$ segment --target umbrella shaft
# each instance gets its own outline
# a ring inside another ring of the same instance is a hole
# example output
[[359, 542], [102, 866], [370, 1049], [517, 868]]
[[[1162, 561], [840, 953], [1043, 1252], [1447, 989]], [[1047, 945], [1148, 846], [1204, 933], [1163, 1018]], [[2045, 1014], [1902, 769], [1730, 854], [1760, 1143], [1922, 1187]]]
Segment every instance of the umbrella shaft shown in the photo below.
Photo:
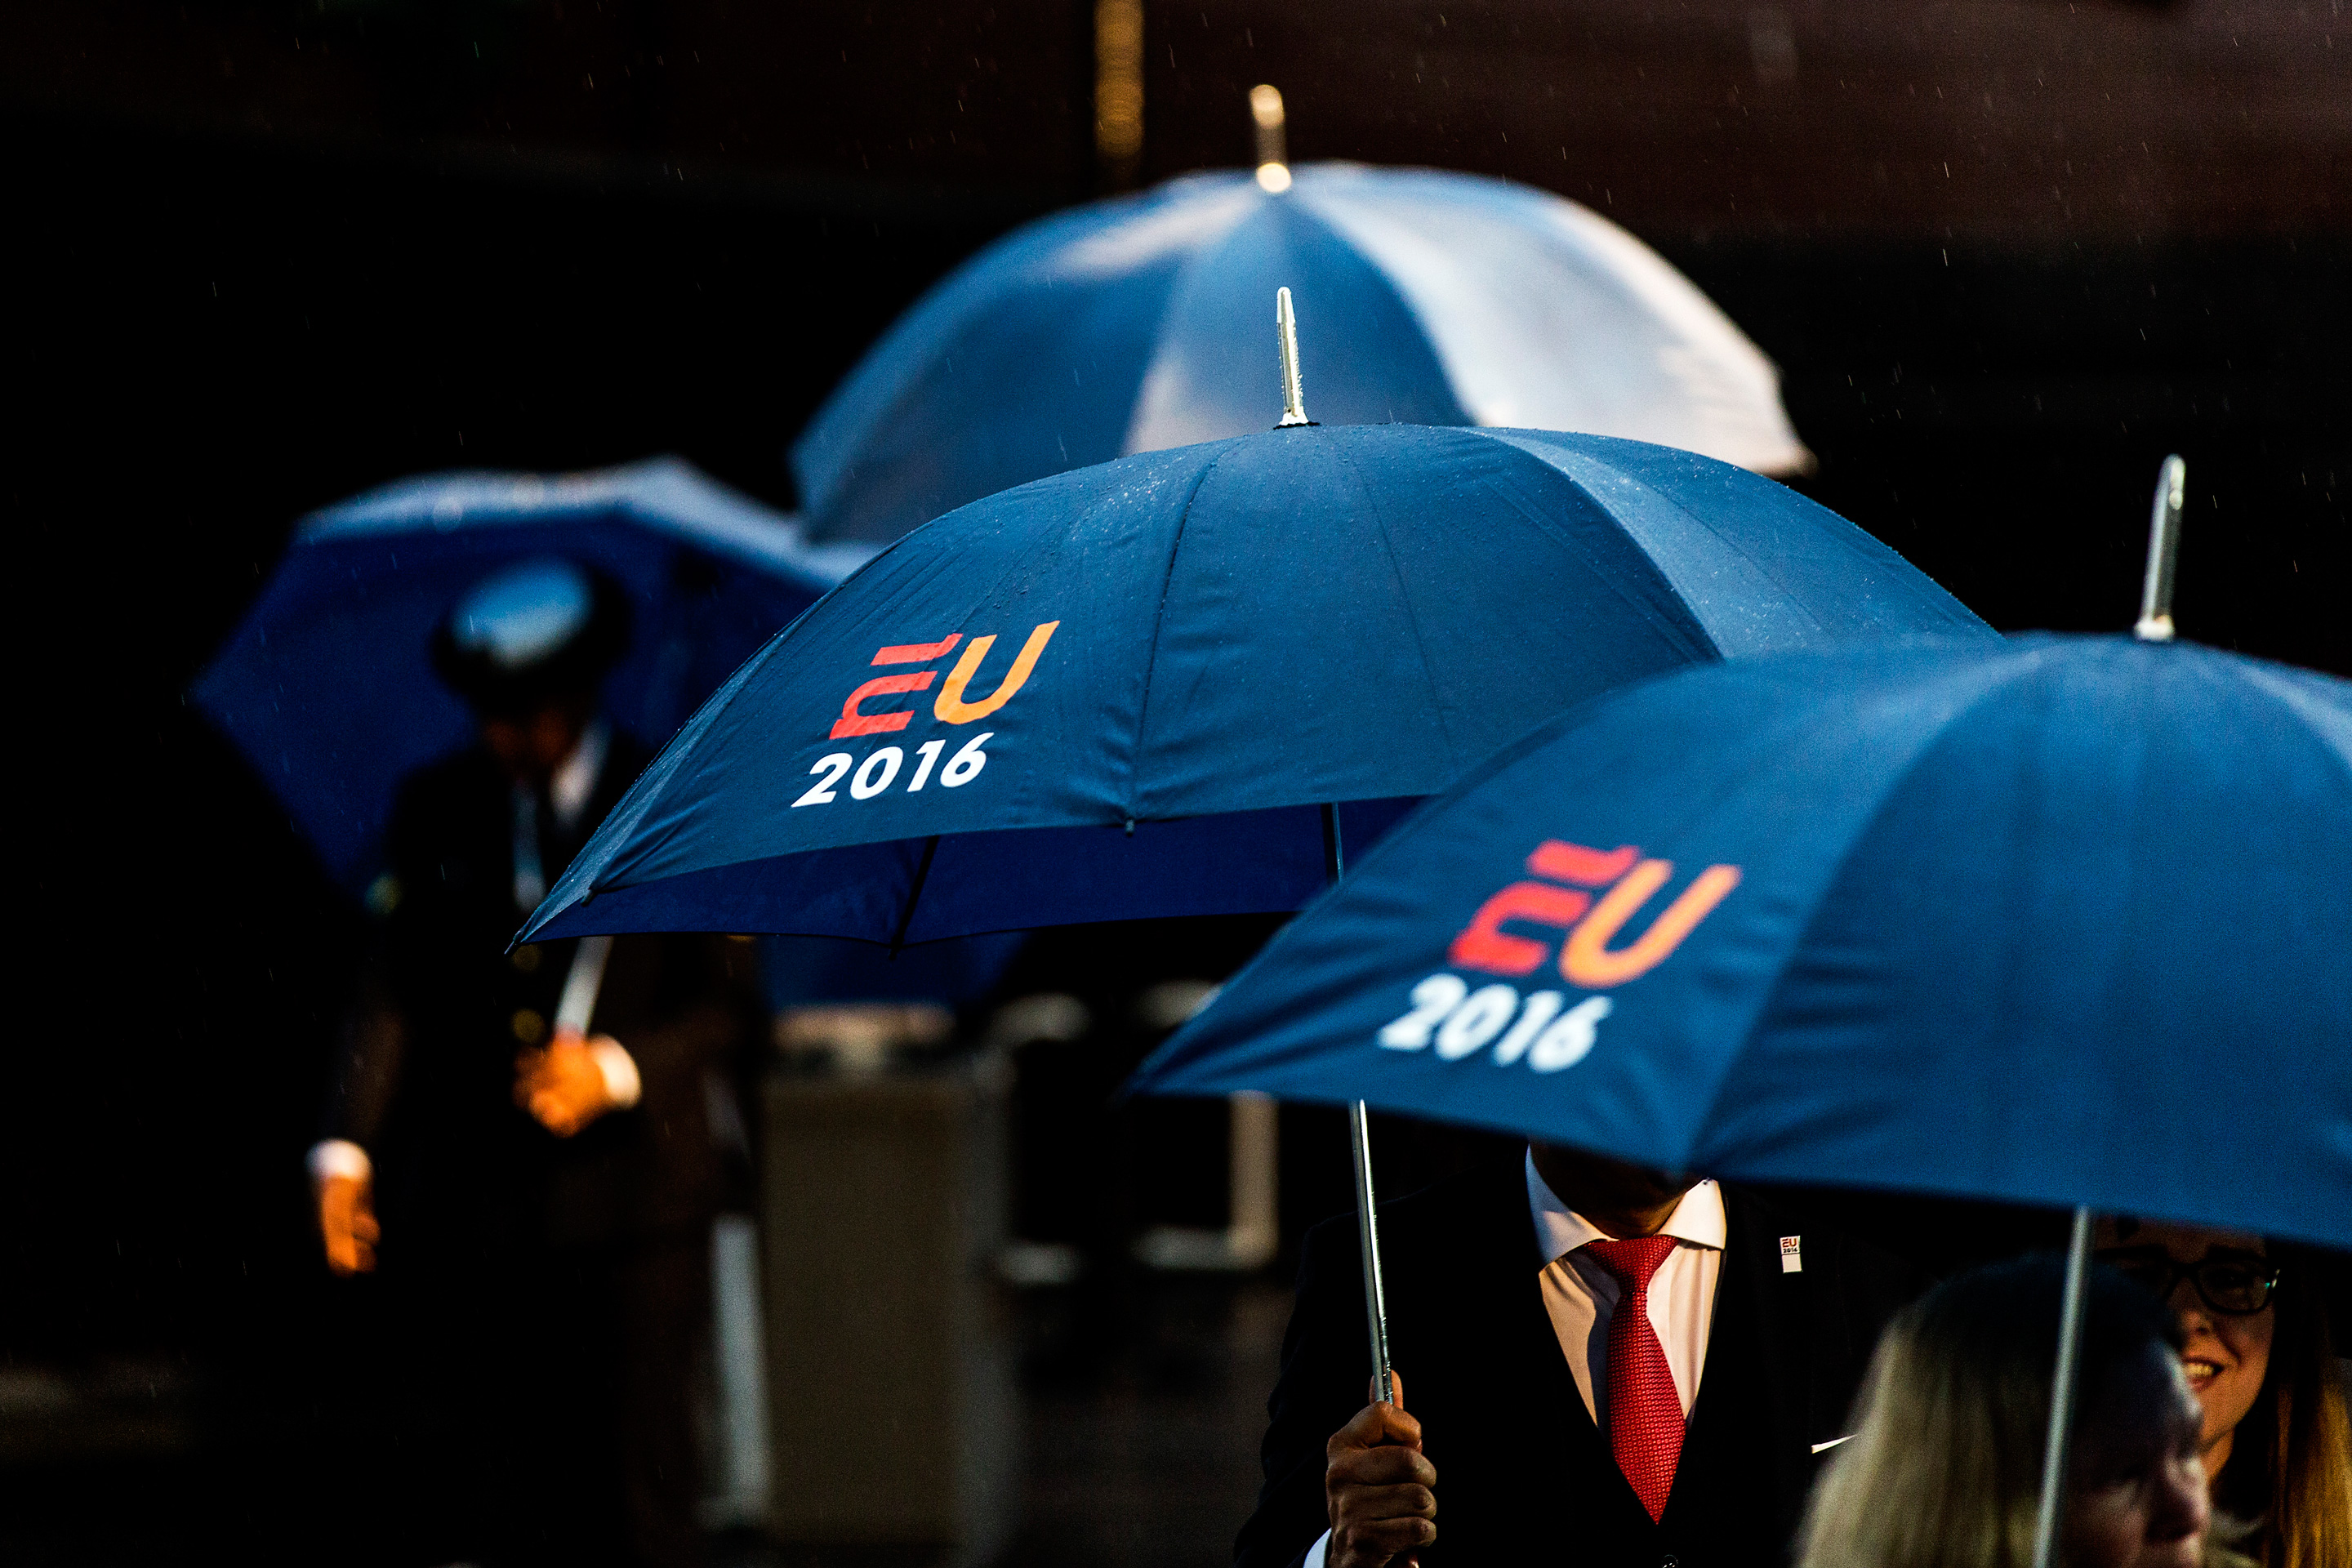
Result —
[[614, 938], [609, 935], [593, 935], [581, 939], [561, 995], [554, 1023], [555, 1031], [585, 1036], [593, 1015]]
[[[1384, 1297], [1377, 1230], [1374, 1186], [1369, 1143], [1368, 1107], [1362, 1100], [1351, 1102], [1349, 1112], [1354, 1183], [1359, 1219], [1360, 1248], [1376, 1402], [1394, 1398], [1387, 1340]], [[1336, 803], [1325, 803], [1321, 808], [1328, 876], [1335, 883], [1342, 875], [1344, 856]]]
[[2087, 1289], [2094, 1224], [2093, 1211], [2085, 1205], [2074, 1211], [2064, 1282], [2060, 1331], [2033, 1552], [2033, 1568], [2052, 1568], [2063, 1504], [2081, 1342], [2087, 1305]]
[[1351, 1103], [1349, 1111], [1354, 1169], [1363, 1284], [1376, 1400], [1394, 1401], [1388, 1346], [1384, 1299], [1369, 1142], [1368, 1112], [1366, 1103], [1360, 1100]]

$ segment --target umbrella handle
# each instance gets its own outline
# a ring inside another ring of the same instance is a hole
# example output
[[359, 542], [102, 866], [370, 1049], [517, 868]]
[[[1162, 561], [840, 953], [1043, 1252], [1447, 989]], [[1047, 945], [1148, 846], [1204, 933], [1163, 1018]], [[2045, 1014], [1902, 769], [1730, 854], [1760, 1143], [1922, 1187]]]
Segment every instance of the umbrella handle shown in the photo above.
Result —
[[2059, 1339], [2032, 1558], [2033, 1568], [2052, 1568], [2063, 1499], [2081, 1342], [2087, 1308], [2087, 1279], [2095, 1216], [2090, 1206], [2078, 1206], [2074, 1212], [2066, 1267]]

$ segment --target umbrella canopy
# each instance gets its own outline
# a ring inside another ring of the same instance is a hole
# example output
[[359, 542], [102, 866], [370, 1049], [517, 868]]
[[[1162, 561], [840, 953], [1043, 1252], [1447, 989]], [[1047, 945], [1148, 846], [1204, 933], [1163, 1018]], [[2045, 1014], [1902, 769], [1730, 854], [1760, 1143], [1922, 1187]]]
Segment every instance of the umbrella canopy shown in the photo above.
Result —
[[1390, 426], [1291, 428], [1127, 459], [1041, 481], [967, 507], [902, 539], [772, 643], [670, 743], [532, 918], [531, 935], [672, 929], [766, 931], [900, 942], [1105, 919], [1292, 910], [1326, 880], [1325, 804], [1352, 843], [1540, 719], [1597, 691], [1693, 661], [1915, 631], [1991, 635], [1954, 600], [1862, 531], [1774, 482], [1693, 454], [1599, 437]]
[[1759, 1180], [1864, 1185], [2116, 1211], [2352, 1246], [2352, 684], [2191, 646], [2034, 636], [2007, 644], [1861, 647], [1723, 665], [1653, 682], [1559, 719], [1489, 761], [1393, 834], [1136, 1075], [1135, 1089], [1179, 1095], [1252, 1089], [1307, 1100], [1351, 1100], [1571, 1143], [1662, 1168]]
[[315, 514], [300, 524], [268, 584], [191, 693], [266, 779], [336, 877], [356, 889], [376, 871], [377, 842], [400, 778], [470, 735], [469, 714], [434, 674], [427, 648], [433, 627], [466, 589], [496, 568], [536, 557], [558, 557], [603, 570], [628, 591], [635, 626], [631, 652], [605, 682], [609, 709], [619, 722], [651, 741], [668, 735], [739, 663], [870, 552], [852, 547], [810, 548], [784, 518], [713, 482], [679, 459], [665, 459], [564, 478], [472, 473], [425, 478], [389, 486]]
[[1691, 449], [1764, 473], [1796, 472], [1811, 463], [1780, 405], [1775, 367], [1701, 292], [1630, 234], [1577, 204], [1519, 184], [1459, 174], [1329, 163], [1295, 166], [1288, 189], [1270, 195], [1246, 173], [1202, 174], [1051, 217], [1010, 235], [951, 275], [895, 325], [817, 413], [791, 456], [814, 534], [881, 542], [979, 497], [1082, 464], [1263, 430], [1275, 417], [1261, 360], [1266, 302], [1280, 285], [1295, 290], [1305, 326], [1303, 377], [1323, 423], [1534, 426], [1618, 436]]

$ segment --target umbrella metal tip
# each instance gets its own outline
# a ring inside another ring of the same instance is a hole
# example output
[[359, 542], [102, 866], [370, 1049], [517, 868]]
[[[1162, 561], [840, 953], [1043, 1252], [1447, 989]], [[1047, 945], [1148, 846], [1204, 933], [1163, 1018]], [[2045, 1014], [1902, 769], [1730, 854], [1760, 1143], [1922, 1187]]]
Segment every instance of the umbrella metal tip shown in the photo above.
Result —
[[1276, 428], [1311, 425], [1303, 406], [1303, 384], [1300, 371], [1295, 313], [1290, 289], [1284, 287], [1277, 289], [1276, 315], [1284, 411]]
[[1255, 172], [1256, 182], [1267, 194], [1279, 195], [1287, 191], [1292, 184], [1292, 176], [1286, 163], [1267, 163], [1259, 165]]
[[2162, 462], [2153, 503], [2141, 613], [2133, 629], [2135, 637], [2147, 642], [2169, 642], [2174, 637], [2172, 605], [2179, 536], [2185, 502], [2186, 464], [2179, 455], [2169, 455]]

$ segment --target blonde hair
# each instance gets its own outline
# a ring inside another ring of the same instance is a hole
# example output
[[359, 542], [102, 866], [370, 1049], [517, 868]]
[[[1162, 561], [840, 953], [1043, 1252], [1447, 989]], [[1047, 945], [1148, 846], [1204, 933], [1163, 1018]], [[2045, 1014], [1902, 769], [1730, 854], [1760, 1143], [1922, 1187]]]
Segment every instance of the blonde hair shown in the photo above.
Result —
[[1942, 1348], [1924, 1343], [1916, 1308], [1891, 1324], [1877, 1348], [1857, 1402], [1857, 1434], [1837, 1450], [1815, 1489], [1800, 1537], [1800, 1568], [2024, 1568], [2032, 1557], [2046, 1393], [2037, 1414], [2032, 1397], [1990, 1397]]
[[[2063, 1272], [2056, 1259], [2036, 1258], [1980, 1268], [1953, 1279], [1896, 1317], [1881, 1340], [1857, 1402], [1856, 1436], [1840, 1447], [1815, 1489], [1798, 1541], [1800, 1568], [2027, 1568], [2032, 1561]], [[2094, 1271], [2083, 1343], [2082, 1388], [2097, 1389], [2108, 1370], [2158, 1345], [2179, 1349], [2179, 1331], [2160, 1302], [2110, 1270]], [[2208, 1563], [2235, 1562], [2208, 1533]]]

